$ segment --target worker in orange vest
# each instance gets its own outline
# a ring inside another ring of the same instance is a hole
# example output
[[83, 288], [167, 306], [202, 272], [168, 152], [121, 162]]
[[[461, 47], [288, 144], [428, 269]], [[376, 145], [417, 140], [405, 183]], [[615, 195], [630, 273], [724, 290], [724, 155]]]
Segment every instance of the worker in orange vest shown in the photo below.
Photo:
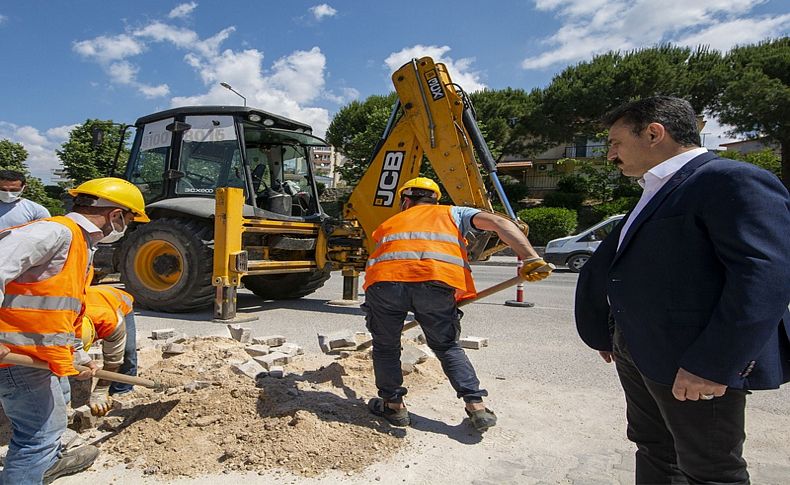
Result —
[[[86, 306], [81, 327], [76, 330], [86, 352], [98, 340], [102, 341], [103, 370], [134, 376], [136, 372], [136, 337], [132, 295], [124, 291], [108, 285], [100, 285], [86, 287]], [[115, 389], [110, 381], [100, 379], [89, 397], [89, 406], [94, 416], [104, 416], [111, 408], [110, 395], [131, 391], [132, 386], [125, 383]]]
[[406, 182], [399, 190], [401, 211], [381, 224], [372, 234], [377, 246], [367, 262], [364, 286], [366, 293], [362, 307], [366, 314], [367, 326], [373, 337], [373, 366], [379, 397], [371, 399], [368, 404], [372, 413], [383, 417], [395, 426], [407, 426], [411, 420], [402, 399], [408, 390], [404, 387], [400, 359], [402, 326], [408, 312], [413, 312], [423, 331], [428, 345], [438, 358], [446, 375], [458, 396], [465, 401], [465, 409], [473, 426], [481, 432], [496, 424], [496, 415], [482, 403], [487, 391], [481, 388], [474, 369], [458, 342], [461, 313], [457, 306], [457, 300], [474, 297], [476, 292], [467, 256], [465, 235], [469, 230], [494, 231], [524, 262], [520, 275], [529, 281], [537, 281], [548, 277], [550, 271], [525, 236], [511, 220], [473, 208], [439, 205], [440, 187], [431, 179], [419, 177]]
[[[95, 375], [96, 364], [74, 352], [74, 336], [82, 315], [90, 263], [98, 242], [118, 239], [134, 218], [142, 222], [148, 222], [141, 192], [129, 182], [115, 178], [103, 178], [88, 181], [68, 191], [74, 198], [73, 211], [65, 216], [55, 216], [0, 231], [0, 323], [0, 358], [12, 352], [29, 356], [47, 363], [50, 370], [0, 364], [0, 403], [12, 424], [12, 435], [0, 482], [10, 484], [48, 483], [58, 477], [80, 471], [90, 466], [98, 454], [98, 449], [88, 445], [61, 453], [60, 438], [67, 425], [66, 404], [71, 396], [67, 376], [88, 379]], [[73, 366], [78, 358], [92, 370], [80, 373]]]

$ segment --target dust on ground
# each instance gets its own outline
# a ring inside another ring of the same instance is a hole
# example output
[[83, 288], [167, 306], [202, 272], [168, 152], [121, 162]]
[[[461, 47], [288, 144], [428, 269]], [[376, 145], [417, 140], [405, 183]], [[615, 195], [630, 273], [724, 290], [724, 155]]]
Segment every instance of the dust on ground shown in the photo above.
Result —
[[[278, 468], [306, 476], [315, 476], [332, 469], [352, 474], [397, 452], [405, 443], [405, 432], [368, 412], [366, 400], [376, 395], [370, 352], [353, 353], [343, 359], [322, 355], [299, 355], [286, 366], [286, 376], [281, 379], [269, 377], [255, 380], [233, 372], [230, 366], [250, 360], [242, 344], [226, 337], [191, 338], [183, 344], [189, 352], [163, 359], [159, 349], [143, 349], [139, 355], [141, 376], [171, 386], [163, 393], [137, 387], [133, 394], [122, 397], [132, 406], [111, 412], [99, 429], [113, 431], [98, 444], [110, 463], [126, 463], [128, 468], [142, 468], [146, 474], [189, 477], [225, 471], [265, 471]], [[445, 381], [437, 360], [429, 359], [404, 378], [411, 393], [425, 392]]]

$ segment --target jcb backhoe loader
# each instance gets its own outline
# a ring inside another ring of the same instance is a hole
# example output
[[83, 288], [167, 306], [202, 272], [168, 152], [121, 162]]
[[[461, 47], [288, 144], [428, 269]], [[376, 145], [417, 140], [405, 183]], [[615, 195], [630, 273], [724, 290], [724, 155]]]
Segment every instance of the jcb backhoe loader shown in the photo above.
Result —
[[[495, 164], [475, 121], [473, 110], [462, 90], [452, 82], [445, 66], [426, 57], [404, 65], [391, 76], [399, 97], [367, 171], [345, 205], [342, 220], [328, 217], [319, 206], [309, 148], [326, 144], [312, 135], [309, 126], [256, 109], [239, 107], [180, 107], [140, 118], [125, 177], [139, 187], [145, 196], [151, 223], [135, 226], [115, 248], [106, 248], [96, 260], [99, 272], [121, 271], [121, 279], [140, 304], [159, 311], [182, 312], [207, 307], [215, 300], [215, 316], [228, 319], [235, 311], [235, 289], [241, 283], [263, 299], [295, 298], [307, 295], [323, 285], [332, 270], [341, 270], [345, 278], [344, 297], [356, 298], [355, 282], [374, 246], [369, 236], [380, 223], [398, 211], [397, 191], [404, 182], [418, 175], [425, 155], [454, 204], [492, 210], [492, 204], [475, 159], [476, 152], [510, 218], [516, 219], [497, 177]], [[497, 248], [496, 235], [485, 234], [470, 241], [469, 255], [475, 260], [486, 256]]]

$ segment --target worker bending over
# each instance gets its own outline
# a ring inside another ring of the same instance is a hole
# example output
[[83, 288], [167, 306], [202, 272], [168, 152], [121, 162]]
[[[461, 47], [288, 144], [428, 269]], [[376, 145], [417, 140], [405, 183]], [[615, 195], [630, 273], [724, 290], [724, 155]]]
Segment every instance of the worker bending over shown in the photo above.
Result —
[[[86, 287], [86, 306], [80, 331], [77, 336], [81, 339], [84, 349], [88, 350], [95, 341], [102, 340], [103, 370], [133, 376], [137, 375], [136, 337], [132, 295], [122, 290], [106, 285]], [[123, 394], [132, 390], [132, 385], [107, 381], [100, 379], [90, 396], [89, 405], [94, 416], [104, 416], [111, 408], [110, 395]]]
[[69, 192], [74, 198], [73, 212], [9, 228], [0, 233], [0, 358], [13, 351], [48, 363], [49, 370], [0, 364], [0, 403], [12, 426], [12, 434], [0, 479], [1, 484], [31, 484], [48, 483], [60, 476], [78, 472], [90, 466], [98, 455], [98, 449], [88, 444], [62, 453], [60, 439], [67, 426], [66, 403], [71, 399], [67, 376], [89, 379], [95, 374], [96, 364], [88, 362], [90, 370], [81, 373], [75, 369], [72, 352], [76, 327], [81, 320], [90, 263], [97, 243], [123, 232], [134, 217], [146, 222], [143, 196], [135, 186], [121, 179], [104, 178], [87, 181]]
[[367, 296], [362, 307], [366, 314], [367, 326], [373, 337], [372, 357], [379, 398], [371, 399], [368, 405], [372, 413], [384, 417], [395, 426], [407, 426], [411, 422], [402, 397], [406, 395], [401, 368], [401, 333], [405, 317], [411, 310], [422, 328], [428, 345], [438, 358], [446, 375], [458, 396], [465, 401], [465, 408], [472, 425], [481, 432], [496, 424], [496, 415], [482, 403], [487, 391], [482, 389], [473, 367], [459, 343], [461, 313], [457, 307], [456, 301], [474, 297], [476, 292], [467, 255], [465, 234], [470, 230], [493, 231], [525, 262], [519, 273], [530, 282], [547, 278], [550, 271], [525, 236], [511, 220], [473, 208], [437, 205], [442, 192], [432, 179], [419, 177], [406, 182], [399, 191], [401, 212], [382, 223], [372, 234], [377, 245], [367, 264], [364, 287]]

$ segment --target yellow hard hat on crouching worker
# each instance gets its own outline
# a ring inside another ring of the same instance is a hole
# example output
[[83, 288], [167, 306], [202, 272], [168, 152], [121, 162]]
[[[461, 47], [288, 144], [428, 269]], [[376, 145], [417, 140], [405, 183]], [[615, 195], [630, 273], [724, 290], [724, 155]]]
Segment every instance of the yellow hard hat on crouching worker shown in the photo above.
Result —
[[88, 316], [84, 315], [82, 318], [80, 339], [81, 339], [83, 345], [83, 349], [87, 352], [90, 348], [96, 337], [96, 333], [94, 324]]
[[76, 197], [81, 194], [94, 196], [117, 207], [128, 209], [135, 214], [135, 221], [140, 222], [151, 222], [145, 212], [145, 202], [142, 194], [138, 188], [133, 184], [125, 180], [113, 177], [106, 177], [89, 180], [81, 184], [77, 187], [73, 189], [69, 189], [69, 194]]
[[420, 189], [432, 191], [436, 196], [437, 200], [441, 198], [441, 192], [438, 184], [429, 178], [423, 177], [417, 177], [406, 182], [399, 190], [399, 196], [407, 195], [411, 195], [411, 189]]

